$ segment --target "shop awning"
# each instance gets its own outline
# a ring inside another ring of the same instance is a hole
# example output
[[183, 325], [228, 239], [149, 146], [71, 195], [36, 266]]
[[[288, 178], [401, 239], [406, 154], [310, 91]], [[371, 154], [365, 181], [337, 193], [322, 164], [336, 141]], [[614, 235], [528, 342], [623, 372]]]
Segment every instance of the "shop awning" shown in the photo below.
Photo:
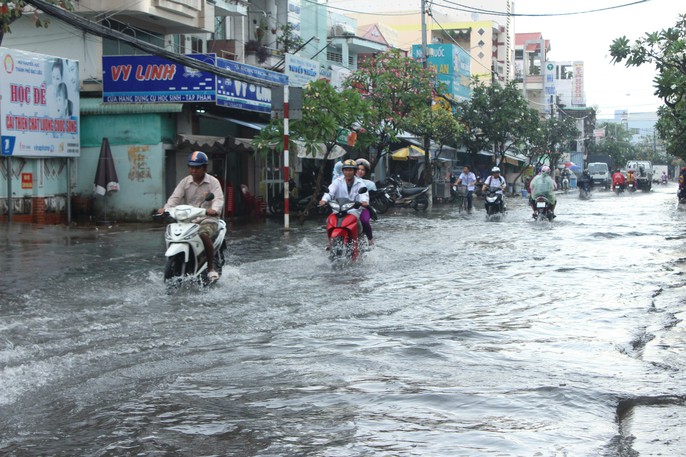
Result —
[[254, 151], [252, 144], [252, 140], [247, 138], [239, 138], [230, 136], [224, 137], [202, 135], [178, 134], [176, 143], [178, 147], [186, 147], [195, 150], [201, 150], [206, 152], [249, 151]]

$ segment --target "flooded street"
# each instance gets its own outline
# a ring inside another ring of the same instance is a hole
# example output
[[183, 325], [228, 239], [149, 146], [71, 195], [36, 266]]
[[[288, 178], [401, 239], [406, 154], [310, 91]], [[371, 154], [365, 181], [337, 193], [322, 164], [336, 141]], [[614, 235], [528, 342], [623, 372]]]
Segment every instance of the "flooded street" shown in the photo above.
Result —
[[487, 222], [483, 210], [463, 216], [454, 208], [439, 205], [425, 215], [403, 208], [383, 216], [374, 224], [376, 247], [362, 262], [344, 270], [333, 270], [326, 257], [323, 224], [313, 220], [284, 234], [279, 222], [235, 227], [229, 233], [229, 258], [217, 288], [166, 295], [163, 280], [163, 228], [75, 229], [1, 225], [3, 274], [0, 280], [0, 447], [1, 455], [134, 456], [593, 456], [680, 455], [686, 447], [686, 275], [686, 212], [676, 211], [676, 184], [644, 194], [594, 193], [592, 200], [580, 201], [575, 193], [559, 196], [555, 223], [535, 223], [520, 198], [511, 198], [505, 219]]

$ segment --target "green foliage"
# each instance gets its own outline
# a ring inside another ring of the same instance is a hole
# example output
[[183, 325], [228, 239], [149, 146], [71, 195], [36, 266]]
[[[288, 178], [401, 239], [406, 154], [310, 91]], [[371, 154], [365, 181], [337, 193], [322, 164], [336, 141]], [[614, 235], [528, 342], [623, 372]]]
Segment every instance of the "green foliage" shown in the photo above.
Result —
[[472, 99], [458, 103], [458, 115], [464, 127], [460, 141], [473, 156], [484, 150], [492, 151], [499, 156], [501, 161], [508, 150], [522, 150], [536, 138], [539, 126], [539, 116], [537, 111], [529, 108], [528, 104], [514, 82], [510, 82], [505, 86], [495, 83], [489, 86], [475, 80], [473, 84]]
[[415, 111], [429, 106], [435, 91], [436, 78], [433, 70], [423, 67], [421, 63], [409, 57], [402, 55], [399, 50], [390, 50], [360, 62], [358, 68], [346, 81], [346, 87], [357, 90], [373, 107], [365, 127], [367, 133], [362, 140], [364, 144], [371, 145], [377, 152], [375, 156], [370, 158], [373, 166], [377, 163], [380, 157], [387, 152], [388, 145], [396, 139], [398, 133], [402, 130], [406, 118]]
[[282, 34], [277, 37], [276, 42], [278, 47], [285, 53], [298, 49], [303, 44], [303, 40], [300, 36], [295, 33], [295, 26], [290, 22], [280, 27]]
[[663, 100], [665, 105], [658, 110], [658, 118], [657, 129], [661, 138], [665, 141], [667, 152], [678, 157], [686, 158], [686, 15], [681, 15], [675, 26], [656, 32], [646, 33], [644, 37], [636, 40], [633, 44], [624, 36], [615, 39], [610, 47], [613, 63], [624, 63], [626, 67], [639, 66], [651, 63], [655, 65], [657, 73], [654, 79], [655, 94]]
[[[327, 153], [333, 149], [339, 129], [344, 128], [356, 131], [365, 121], [370, 111], [368, 103], [363, 99], [357, 91], [349, 89], [338, 92], [326, 81], [322, 79], [312, 82], [304, 89], [303, 98], [303, 119], [289, 121], [289, 138], [302, 141], [309, 154], [314, 154], [316, 147], [320, 144], [325, 144], [327, 148]], [[274, 147], [278, 150], [283, 151], [283, 120], [272, 120], [253, 141], [254, 146], [263, 153]]]
[[637, 148], [631, 143], [632, 137], [631, 132], [622, 124], [605, 122], [597, 128], [603, 128], [607, 131], [605, 137], [596, 143], [590, 145], [589, 149], [591, 153], [598, 154], [605, 154], [610, 156], [616, 166], [620, 166], [629, 160], [639, 158]]
[[527, 155], [531, 158], [547, 156], [551, 166], [555, 166], [559, 161], [563, 153], [568, 150], [569, 143], [579, 137], [580, 133], [576, 126], [576, 119], [569, 116], [563, 116], [559, 117], [551, 117], [540, 122], [538, 128], [536, 128], [529, 140], [529, 150]]

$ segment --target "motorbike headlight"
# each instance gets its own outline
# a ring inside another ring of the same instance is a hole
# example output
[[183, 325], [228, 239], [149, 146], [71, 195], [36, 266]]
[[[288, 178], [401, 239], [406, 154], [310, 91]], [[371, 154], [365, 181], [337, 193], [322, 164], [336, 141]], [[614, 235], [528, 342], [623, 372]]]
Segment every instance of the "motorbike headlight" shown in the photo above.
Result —
[[355, 204], [355, 202], [350, 202], [343, 204], [341, 208], [343, 211], [347, 211], [353, 208]]
[[333, 211], [335, 212], [339, 212], [340, 210], [340, 206], [337, 202], [333, 201], [329, 201], [329, 204]]

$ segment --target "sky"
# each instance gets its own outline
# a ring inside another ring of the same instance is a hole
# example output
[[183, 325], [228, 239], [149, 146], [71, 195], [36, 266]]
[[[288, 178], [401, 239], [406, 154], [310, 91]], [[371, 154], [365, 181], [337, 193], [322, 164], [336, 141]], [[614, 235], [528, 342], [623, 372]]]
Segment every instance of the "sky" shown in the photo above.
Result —
[[[598, 118], [612, 118], [616, 110], [627, 110], [631, 113], [654, 113], [662, 103], [653, 93], [654, 66], [649, 64], [639, 67], [626, 67], [622, 64], [611, 64], [609, 48], [614, 38], [625, 36], [633, 41], [648, 32], [658, 31], [675, 25], [679, 13], [686, 14], [686, 0], [645, 0], [634, 5], [628, 5], [641, 0], [515, 0], [515, 13], [520, 15], [531, 14], [546, 16], [515, 16], [515, 33], [541, 32], [544, 38], [550, 41], [551, 49], [548, 58], [554, 61], [584, 61], [586, 106], [598, 106]], [[362, 12], [389, 12], [395, 10], [410, 9], [419, 10], [420, 0], [325, 0], [331, 6]], [[434, 5], [448, 5], [459, 10], [462, 6], [495, 10], [498, 0], [433, 0]], [[590, 12], [604, 8], [613, 8], [607, 11]], [[381, 13], [376, 21], [384, 22]], [[583, 14], [562, 15], [562, 13], [579, 13]]]
[[[515, 17], [515, 29], [517, 33], [530, 32], [541, 32], [544, 38], [550, 40], [551, 45], [550, 60], [584, 60], [586, 106], [597, 106], [599, 110], [598, 117], [604, 118], [613, 117], [615, 110], [627, 109], [631, 113], [655, 112], [661, 101], [654, 94], [653, 79], [656, 73], [654, 65], [649, 64], [639, 67], [626, 67], [622, 64], [612, 64], [609, 49], [614, 38], [625, 36], [633, 41], [648, 32], [658, 31], [675, 25], [679, 13], [686, 14], [686, 3], [682, 0], [652, 0], [642, 3], [605, 11], [566, 16], [538, 17]], [[580, 0], [568, 1], [516, 0], [516, 14], [532, 14], [588, 11], [636, 2], [633, 0]]]

